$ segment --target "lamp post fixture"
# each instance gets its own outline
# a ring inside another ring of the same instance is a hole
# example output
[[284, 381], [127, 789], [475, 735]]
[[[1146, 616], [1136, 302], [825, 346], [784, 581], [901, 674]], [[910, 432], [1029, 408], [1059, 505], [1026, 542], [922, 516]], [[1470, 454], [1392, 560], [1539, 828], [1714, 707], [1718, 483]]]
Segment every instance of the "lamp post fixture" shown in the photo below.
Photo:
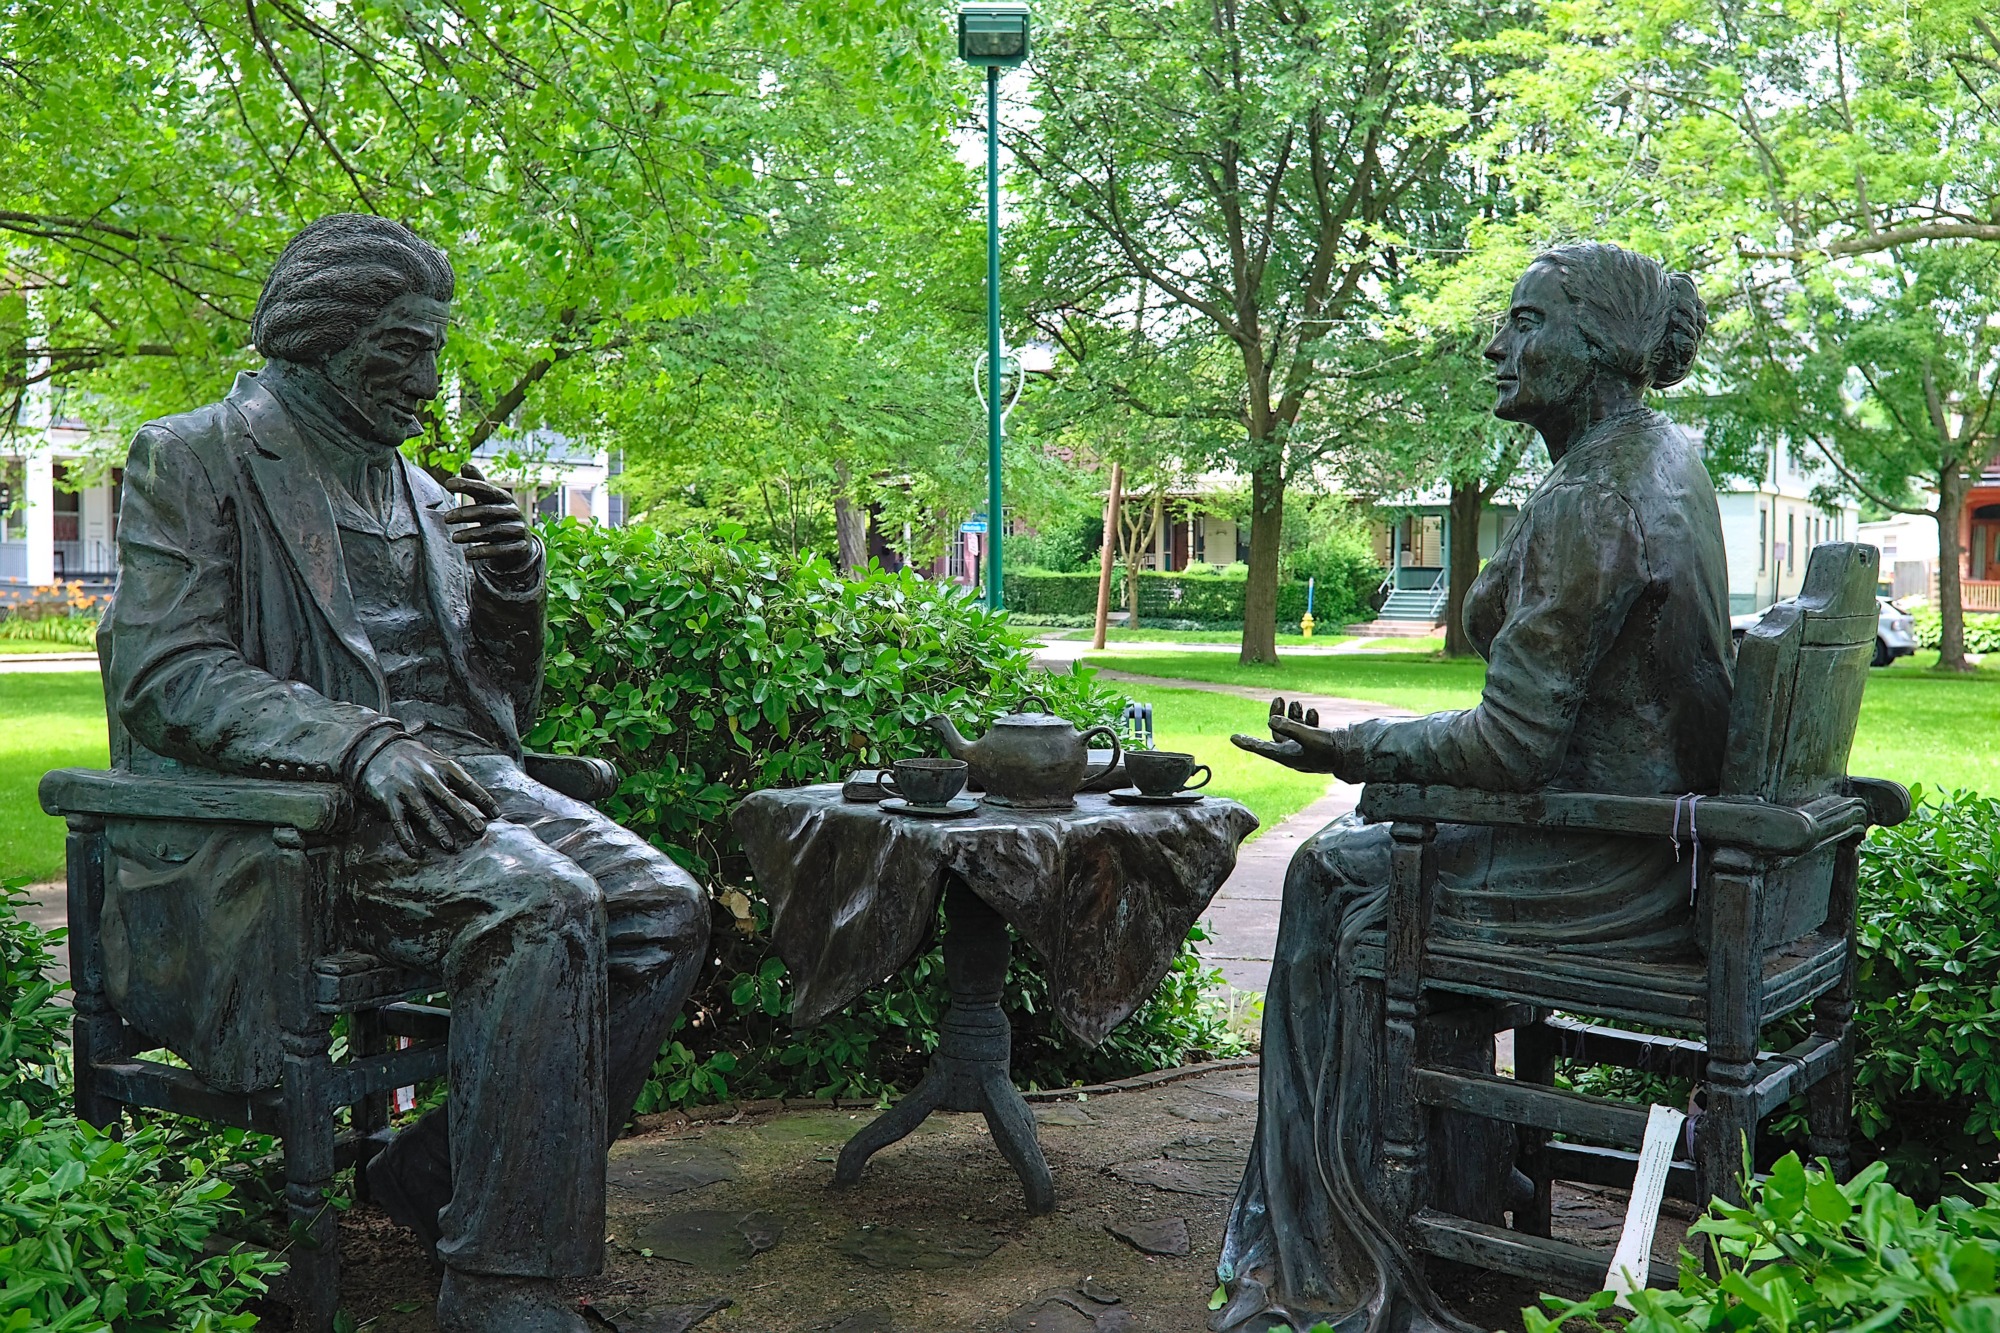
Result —
[[1004, 608], [1002, 549], [1003, 510], [1002, 481], [1003, 395], [1001, 391], [1002, 353], [999, 294], [1000, 272], [998, 127], [999, 70], [1020, 65], [1029, 57], [1030, 15], [1027, 5], [1016, 3], [973, 3], [960, 6], [958, 14], [959, 54], [963, 61], [986, 70], [987, 106], [987, 199], [988, 391], [985, 396], [988, 420], [989, 472], [986, 579], [986, 604], [995, 611]]

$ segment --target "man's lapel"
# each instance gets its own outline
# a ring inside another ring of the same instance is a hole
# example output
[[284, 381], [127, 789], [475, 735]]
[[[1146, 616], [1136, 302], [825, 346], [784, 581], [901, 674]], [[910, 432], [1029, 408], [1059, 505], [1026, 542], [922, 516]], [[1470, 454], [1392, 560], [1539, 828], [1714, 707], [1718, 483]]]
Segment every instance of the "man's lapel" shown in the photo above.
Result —
[[461, 680], [467, 677], [464, 643], [469, 626], [473, 574], [461, 548], [451, 541], [451, 525], [443, 520], [455, 499], [399, 452], [396, 458], [414, 507], [426, 564], [426, 585], [434, 619], [452, 664]]
[[256, 447], [249, 452], [250, 471], [279, 539], [337, 638], [362, 662], [380, 690], [385, 688], [377, 658], [358, 620], [328, 491], [331, 481], [277, 399], [249, 373], [240, 374], [230, 397], [247, 422]]

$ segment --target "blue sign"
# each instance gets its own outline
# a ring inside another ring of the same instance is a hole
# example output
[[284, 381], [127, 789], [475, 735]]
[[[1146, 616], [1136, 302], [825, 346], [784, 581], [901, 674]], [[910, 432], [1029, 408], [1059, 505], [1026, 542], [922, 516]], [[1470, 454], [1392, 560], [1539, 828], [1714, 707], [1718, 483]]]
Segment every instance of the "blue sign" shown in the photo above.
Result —
[[961, 533], [978, 534], [984, 534], [987, 530], [987, 523], [983, 520], [969, 520], [961, 524], [960, 529]]

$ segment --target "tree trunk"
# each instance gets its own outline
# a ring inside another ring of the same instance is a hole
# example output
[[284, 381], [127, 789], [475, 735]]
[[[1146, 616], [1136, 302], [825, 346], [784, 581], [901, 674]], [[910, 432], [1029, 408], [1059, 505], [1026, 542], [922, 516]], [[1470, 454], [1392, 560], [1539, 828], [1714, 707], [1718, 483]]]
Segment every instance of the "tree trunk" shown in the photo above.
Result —
[[1244, 625], [1239, 658], [1240, 664], [1277, 665], [1278, 659], [1275, 641], [1277, 588], [1283, 513], [1284, 483], [1281, 452], [1268, 451], [1277, 455], [1261, 462], [1252, 474], [1250, 555], [1244, 607]]
[[1467, 593], [1479, 570], [1478, 547], [1479, 526], [1488, 492], [1478, 484], [1454, 482], [1449, 493], [1450, 539], [1448, 555], [1448, 585], [1445, 609], [1445, 656], [1450, 657], [1475, 656], [1476, 652], [1463, 625], [1463, 609]]
[[1971, 671], [1965, 657], [1961, 559], [1963, 546], [1962, 519], [1970, 484], [1961, 461], [1952, 461], [1940, 470], [1936, 516], [1939, 538], [1939, 608], [1941, 620], [1941, 637], [1938, 670]]
[[1102, 650], [1106, 645], [1110, 595], [1116, 548], [1123, 476], [1122, 463], [1113, 461], [1106, 511], [1100, 563], [1100, 574], [1092, 648]]
[[841, 573], [852, 577], [864, 571], [869, 559], [867, 538], [868, 520], [867, 510], [851, 500], [849, 472], [845, 463], [837, 463], [835, 468], [838, 487], [834, 500], [838, 561]]

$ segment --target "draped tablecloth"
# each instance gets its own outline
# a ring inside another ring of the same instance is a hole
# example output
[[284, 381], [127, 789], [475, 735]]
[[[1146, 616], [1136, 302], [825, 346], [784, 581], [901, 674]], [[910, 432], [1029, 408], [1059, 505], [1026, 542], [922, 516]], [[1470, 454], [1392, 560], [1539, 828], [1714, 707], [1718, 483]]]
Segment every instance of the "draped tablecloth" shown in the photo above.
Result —
[[754, 792], [732, 811], [732, 822], [773, 911], [773, 940], [795, 983], [793, 1023], [801, 1028], [821, 1022], [909, 961], [931, 936], [946, 876], [955, 876], [1002, 916], [1043, 959], [1058, 1017], [1077, 1039], [1093, 1047], [1139, 1006], [1164, 977], [1188, 931], [1233, 869], [1238, 845], [1257, 827], [1257, 819], [1238, 803], [1212, 796], [1188, 807], [1120, 806], [1101, 795], [1080, 794], [1073, 811], [1031, 812], [986, 807], [958, 820], [927, 820], [843, 800], [837, 784]]

